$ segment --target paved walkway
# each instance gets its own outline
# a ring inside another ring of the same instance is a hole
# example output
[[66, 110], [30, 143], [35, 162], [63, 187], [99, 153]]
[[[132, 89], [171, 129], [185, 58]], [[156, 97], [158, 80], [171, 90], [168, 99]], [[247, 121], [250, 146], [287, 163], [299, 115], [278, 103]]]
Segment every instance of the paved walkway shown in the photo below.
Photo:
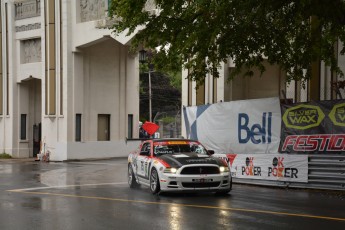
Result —
[[14, 158], [6, 159], [0, 158], [0, 162], [4, 162], [8, 163], [13, 162], [26, 162], [35, 161], [36, 158]]

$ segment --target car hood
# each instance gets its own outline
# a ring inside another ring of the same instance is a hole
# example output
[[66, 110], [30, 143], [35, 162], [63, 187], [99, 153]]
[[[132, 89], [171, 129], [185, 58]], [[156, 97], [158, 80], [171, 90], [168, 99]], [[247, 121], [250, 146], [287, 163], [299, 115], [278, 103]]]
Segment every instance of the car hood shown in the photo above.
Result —
[[221, 160], [217, 158], [204, 155], [195, 153], [175, 153], [177, 154], [165, 155], [157, 157], [167, 162], [171, 167], [180, 167], [184, 165], [197, 164], [213, 164], [217, 165], [222, 166], [223, 164]]

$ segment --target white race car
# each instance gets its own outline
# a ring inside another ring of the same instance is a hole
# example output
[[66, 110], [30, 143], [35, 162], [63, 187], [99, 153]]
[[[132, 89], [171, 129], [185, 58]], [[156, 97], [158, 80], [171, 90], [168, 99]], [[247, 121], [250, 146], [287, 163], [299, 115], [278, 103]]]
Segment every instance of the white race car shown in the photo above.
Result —
[[143, 185], [150, 187], [151, 192], [154, 194], [161, 192], [192, 191], [196, 192], [203, 191], [215, 192], [221, 194], [225, 194], [229, 193], [232, 187], [232, 179], [228, 165], [224, 160], [211, 156], [215, 152], [211, 150], [207, 151], [198, 141], [182, 139], [154, 139], [144, 141], [137, 150], [129, 155], [128, 160], [128, 181], [130, 188], [134, 188]]

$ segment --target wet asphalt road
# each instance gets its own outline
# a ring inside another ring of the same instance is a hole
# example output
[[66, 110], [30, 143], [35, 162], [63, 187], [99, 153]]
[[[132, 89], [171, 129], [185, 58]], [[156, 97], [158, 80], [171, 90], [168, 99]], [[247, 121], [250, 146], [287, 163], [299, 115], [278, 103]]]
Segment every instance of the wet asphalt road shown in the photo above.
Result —
[[157, 229], [187, 230], [192, 229], [319, 229], [345, 229], [345, 193], [325, 191], [284, 189], [262, 187], [234, 184], [231, 194], [227, 196], [217, 196], [213, 194], [167, 194], [159, 196], [152, 195], [148, 189], [144, 187], [132, 191], [128, 186], [126, 177], [127, 163], [126, 159], [117, 159], [97, 161], [43, 163], [29, 160], [0, 160], [0, 229], [65, 229]]

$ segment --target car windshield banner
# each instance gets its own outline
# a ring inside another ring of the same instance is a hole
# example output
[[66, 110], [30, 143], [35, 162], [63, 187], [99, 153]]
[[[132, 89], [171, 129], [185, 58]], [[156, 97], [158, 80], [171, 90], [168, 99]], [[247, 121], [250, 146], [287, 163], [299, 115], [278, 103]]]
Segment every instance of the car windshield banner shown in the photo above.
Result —
[[186, 107], [184, 109], [184, 116], [186, 129], [188, 138], [198, 140], [210, 150], [214, 150], [218, 154], [235, 153], [278, 153], [278, 149], [280, 141], [281, 119], [280, 103], [279, 98], [266, 98], [264, 99], [244, 100], [218, 103], [209, 105]]
[[278, 181], [301, 182], [308, 182], [308, 155], [275, 154], [227, 154], [228, 161], [231, 168], [231, 173], [233, 177], [237, 178], [254, 179], [273, 180]]
[[314, 101], [307, 103], [301, 103], [290, 105], [282, 105], [282, 131], [279, 152], [284, 153], [341, 153], [345, 154], [345, 100], [338, 100], [334, 101]]

